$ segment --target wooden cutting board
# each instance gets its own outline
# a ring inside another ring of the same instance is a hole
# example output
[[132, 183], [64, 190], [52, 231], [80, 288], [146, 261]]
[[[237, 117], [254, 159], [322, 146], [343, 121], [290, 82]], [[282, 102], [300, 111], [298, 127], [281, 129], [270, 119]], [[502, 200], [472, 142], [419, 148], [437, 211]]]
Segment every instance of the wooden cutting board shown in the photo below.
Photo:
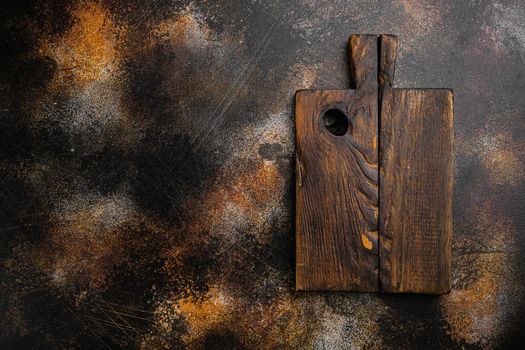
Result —
[[356, 86], [356, 90], [302, 90], [297, 92], [295, 104], [297, 149], [296, 164], [296, 290], [319, 290], [375, 292], [443, 293], [450, 290], [452, 207], [452, 154], [453, 134], [452, 91], [442, 89], [392, 89], [396, 56], [397, 40], [394, 36], [354, 35], [349, 38], [349, 52], [352, 76]]

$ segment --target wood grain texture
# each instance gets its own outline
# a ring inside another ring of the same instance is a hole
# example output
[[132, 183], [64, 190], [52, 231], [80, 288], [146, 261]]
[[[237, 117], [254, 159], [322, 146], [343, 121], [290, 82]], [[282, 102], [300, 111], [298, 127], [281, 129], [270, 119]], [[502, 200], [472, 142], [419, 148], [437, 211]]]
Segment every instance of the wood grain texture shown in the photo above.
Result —
[[[397, 41], [394, 36], [355, 35], [350, 37], [349, 44], [352, 74], [357, 90], [303, 90], [296, 94], [297, 165], [296, 196], [296, 290], [326, 290], [442, 293], [450, 290], [450, 280], [452, 180], [452, 92], [448, 90], [420, 89], [393, 89]], [[330, 109], [338, 110], [349, 124], [330, 131], [323, 116]], [[378, 172], [378, 157], [382, 165]]]
[[[389, 102], [392, 98], [396, 59], [397, 57], [397, 46], [398, 44], [397, 37], [390, 35], [383, 35], [385, 34], [379, 36], [379, 70], [378, 74], [379, 94], [379, 114], [384, 113], [389, 114], [391, 106]], [[379, 122], [381, 122], [381, 118], [379, 118]]]
[[453, 159], [452, 155], [453, 139], [453, 96], [451, 90], [423, 89], [390, 89], [386, 87], [387, 94], [383, 96], [381, 116], [380, 145], [380, 290], [387, 292], [433, 293], [444, 293], [450, 291], [451, 281], [452, 187]]
[[[297, 146], [296, 173], [296, 290], [307, 290], [378, 291], [378, 285], [378, 163], [378, 150], [377, 146], [378, 130], [377, 37], [369, 35], [350, 36], [349, 44], [352, 72], [358, 90], [305, 90], [297, 92], [295, 105]], [[336, 109], [345, 114], [349, 122], [348, 131], [340, 136], [333, 135], [325, 126], [322, 115], [329, 109]]]

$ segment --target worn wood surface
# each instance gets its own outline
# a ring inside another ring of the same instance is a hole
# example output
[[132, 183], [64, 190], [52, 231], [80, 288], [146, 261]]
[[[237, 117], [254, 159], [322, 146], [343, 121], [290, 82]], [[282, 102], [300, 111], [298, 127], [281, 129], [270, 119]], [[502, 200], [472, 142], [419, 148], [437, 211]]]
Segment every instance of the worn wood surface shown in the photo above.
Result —
[[451, 90], [423, 89], [390, 89], [386, 87], [386, 93], [383, 98], [381, 118], [380, 147], [380, 290], [387, 292], [438, 293], [449, 292], [451, 284], [452, 187], [453, 106]]
[[[423, 90], [393, 89], [397, 44], [397, 38], [389, 35], [373, 36], [355, 36], [349, 39], [351, 70], [357, 90], [308, 90], [298, 92], [296, 98], [297, 147], [296, 286], [297, 290], [339, 290], [432, 293], [441, 293], [450, 290], [452, 154], [452, 93], [447, 90]], [[377, 147], [378, 141], [380, 145], [379, 157], [381, 161], [379, 195], [378, 190]], [[326, 112], [334, 109], [339, 112], [340, 120]], [[381, 124], [378, 138], [378, 115]]]
[[[377, 37], [369, 35], [350, 36], [349, 44], [352, 74], [358, 90], [300, 90], [296, 95], [297, 170], [296, 191], [296, 290], [332, 290], [377, 291], [378, 285], [377, 215], [378, 203], [377, 127], [378, 123], [377, 72]], [[325, 126], [333, 121], [323, 119], [324, 112], [334, 109], [345, 114], [349, 124], [346, 132], [341, 135], [334, 135]]]

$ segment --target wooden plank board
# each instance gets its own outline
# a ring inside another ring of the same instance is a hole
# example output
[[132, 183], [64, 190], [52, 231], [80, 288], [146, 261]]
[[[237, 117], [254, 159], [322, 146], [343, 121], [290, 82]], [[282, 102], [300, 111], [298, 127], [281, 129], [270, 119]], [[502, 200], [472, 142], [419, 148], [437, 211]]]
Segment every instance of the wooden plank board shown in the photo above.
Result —
[[296, 93], [297, 170], [296, 183], [296, 290], [325, 290], [442, 293], [450, 290], [451, 259], [452, 157], [453, 127], [452, 94], [450, 90], [426, 89], [393, 89], [397, 44], [395, 36], [354, 35], [349, 41], [352, 74], [356, 85], [356, 90], [303, 90]]
[[423, 89], [386, 89], [381, 106], [380, 156], [380, 290], [386, 292], [431, 293], [444, 293], [450, 291], [451, 283], [452, 186], [453, 156], [453, 96], [451, 90]]
[[378, 291], [378, 216], [378, 150], [377, 146], [378, 132], [377, 36], [367, 35], [350, 36], [349, 44], [352, 72], [357, 90], [305, 90], [297, 92], [295, 104], [297, 149], [296, 166], [296, 290], [307, 290]]

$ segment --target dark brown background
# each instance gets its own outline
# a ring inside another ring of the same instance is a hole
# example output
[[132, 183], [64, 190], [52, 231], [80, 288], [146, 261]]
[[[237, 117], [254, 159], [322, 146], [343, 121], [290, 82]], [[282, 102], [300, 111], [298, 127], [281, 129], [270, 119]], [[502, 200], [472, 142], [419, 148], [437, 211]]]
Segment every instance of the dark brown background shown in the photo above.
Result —
[[[240, 349], [453, 348], [513, 348], [523, 343], [525, 260], [524, 216], [525, 162], [524, 122], [525, 4], [521, 1], [342, 1], [131, 1], [45, 1], [20, 0], [1, 3], [0, 121], [0, 211], [1, 215], [0, 272], [0, 349], [111, 348], [236, 348]], [[304, 88], [344, 88], [349, 86], [346, 41], [351, 33], [385, 33], [400, 35], [400, 44], [396, 78], [397, 87], [441, 87], [455, 90], [455, 154], [453, 260], [453, 291], [442, 297], [424, 296], [293, 292], [294, 259], [293, 200], [294, 149], [292, 100], [295, 91]]]

